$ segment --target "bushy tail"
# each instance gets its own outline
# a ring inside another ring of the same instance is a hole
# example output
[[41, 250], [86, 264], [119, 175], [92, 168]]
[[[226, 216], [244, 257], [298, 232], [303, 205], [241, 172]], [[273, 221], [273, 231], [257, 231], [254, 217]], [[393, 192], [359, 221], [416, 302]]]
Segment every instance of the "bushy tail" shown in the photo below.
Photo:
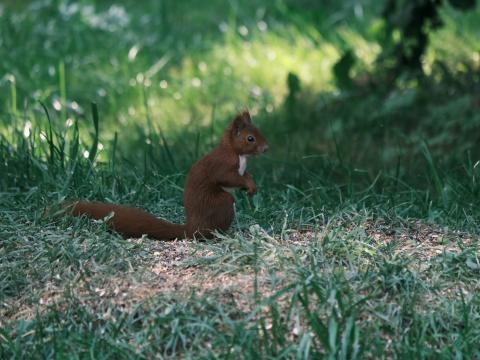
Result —
[[108, 225], [113, 229], [125, 237], [140, 237], [145, 234], [152, 238], [164, 240], [168, 240], [187, 237], [185, 225], [175, 224], [159, 219], [141, 209], [128, 207], [119, 205], [96, 202], [86, 202], [81, 201], [77, 202], [64, 203], [64, 207], [67, 212], [74, 216], [80, 216], [84, 215], [93, 219], [107, 219]]

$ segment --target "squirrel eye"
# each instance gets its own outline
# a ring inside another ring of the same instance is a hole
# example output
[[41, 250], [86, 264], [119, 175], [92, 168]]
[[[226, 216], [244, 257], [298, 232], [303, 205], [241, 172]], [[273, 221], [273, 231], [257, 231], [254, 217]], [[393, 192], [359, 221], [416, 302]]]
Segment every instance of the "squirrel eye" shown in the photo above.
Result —
[[255, 140], [255, 137], [251, 135], [250, 134], [247, 138], [247, 141], [252, 142], [256, 141]]

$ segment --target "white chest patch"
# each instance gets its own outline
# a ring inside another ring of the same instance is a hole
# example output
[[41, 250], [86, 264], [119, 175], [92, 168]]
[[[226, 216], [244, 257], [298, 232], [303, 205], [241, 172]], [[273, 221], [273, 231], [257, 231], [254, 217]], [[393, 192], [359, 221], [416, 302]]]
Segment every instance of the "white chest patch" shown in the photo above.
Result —
[[[245, 155], [239, 155], [239, 165], [238, 172], [240, 176], [243, 176], [245, 174], [247, 163], [247, 156]], [[223, 190], [227, 192], [232, 193], [234, 192], [236, 188], [232, 187], [222, 187]]]
[[222, 187], [223, 190], [229, 193], [233, 194], [235, 190], [235, 188], [231, 187]]
[[247, 162], [247, 157], [244, 155], [239, 155], [239, 170], [238, 168], [239, 175], [243, 176], [246, 170]]

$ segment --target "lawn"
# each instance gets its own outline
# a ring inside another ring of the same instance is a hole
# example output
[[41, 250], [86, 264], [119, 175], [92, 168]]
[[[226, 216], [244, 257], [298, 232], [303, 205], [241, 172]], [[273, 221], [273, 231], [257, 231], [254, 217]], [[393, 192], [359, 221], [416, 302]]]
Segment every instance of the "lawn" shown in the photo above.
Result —
[[[195, 1], [122, 1], [11, 0], [0, 3], [0, 358], [255, 358], [459, 358], [480, 358], [480, 5], [465, 14], [446, 5], [440, 10], [444, 26], [432, 32], [422, 64], [424, 77], [399, 76], [394, 82], [386, 81], [376, 60], [382, 49], [382, 3], [368, 0], [318, 3], [311, 1], [213, 1], [207, 6]], [[66, 216], [56, 209], [66, 199], [90, 199], [138, 206], [172, 222], [183, 223], [182, 187], [190, 165], [214, 146], [235, 112], [249, 107], [255, 122], [269, 141], [270, 152], [247, 163], [259, 190], [253, 198], [236, 192], [236, 219], [230, 231], [211, 240], [158, 241], [147, 238], [125, 239], [109, 231], [104, 222]], [[355, 83], [349, 88], [341, 87], [333, 69], [347, 50], [353, 51], [355, 61], [350, 74]]]

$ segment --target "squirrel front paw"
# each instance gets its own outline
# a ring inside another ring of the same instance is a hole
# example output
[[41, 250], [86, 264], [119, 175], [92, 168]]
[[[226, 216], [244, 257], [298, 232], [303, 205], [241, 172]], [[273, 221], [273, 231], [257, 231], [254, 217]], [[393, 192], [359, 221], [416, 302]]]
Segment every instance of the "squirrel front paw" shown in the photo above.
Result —
[[252, 196], [256, 193], [256, 186], [253, 182], [252, 184], [249, 184], [247, 188], [247, 195]]

